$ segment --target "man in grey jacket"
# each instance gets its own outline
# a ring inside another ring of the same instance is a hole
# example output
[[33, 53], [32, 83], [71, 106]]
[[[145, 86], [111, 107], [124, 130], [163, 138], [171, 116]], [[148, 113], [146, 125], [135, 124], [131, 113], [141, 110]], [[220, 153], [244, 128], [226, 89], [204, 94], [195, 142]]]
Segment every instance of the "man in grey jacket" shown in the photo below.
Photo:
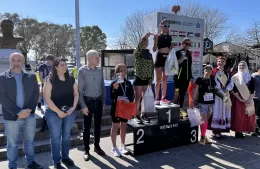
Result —
[[20, 133], [22, 134], [24, 143], [24, 149], [25, 157], [27, 161], [27, 167], [31, 169], [42, 169], [43, 167], [38, 164], [34, 161], [34, 140], [36, 125], [36, 120], [34, 114], [38, 99], [39, 95], [39, 89], [37, 80], [35, 74], [23, 70], [24, 64], [24, 56], [19, 53], [13, 53], [10, 57], [10, 64], [11, 68], [7, 71], [0, 74], [0, 103], [2, 106], [2, 110], [4, 119], [5, 133], [7, 140], [7, 149], [8, 167], [14, 169], [18, 168], [17, 167], [18, 150], [19, 138]]
[[106, 94], [105, 91], [105, 87], [102, 68], [97, 67], [99, 64], [100, 58], [98, 52], [94, 50], [91, 50], [87, 52], [88, 65], [83, 66], [79, 69], [78, 76], [78, 83], [81, 107], [84, 114], [84, 130], [83, 134], [84, 146], [84, 155], [83, 157], [85, 161], [88, 161], [90, 157], [89, 151], [90, 149], [89, 145], [90, 133], [91, 124], [92, 116], [94, 116], [94, 134], [95, 138], [94, 147], [94, 151], [98, 154], [102, 156], [106, 155], [99, 145], [100, 141], [100, 135], [102, 115], [102, 110], [104, 106]]

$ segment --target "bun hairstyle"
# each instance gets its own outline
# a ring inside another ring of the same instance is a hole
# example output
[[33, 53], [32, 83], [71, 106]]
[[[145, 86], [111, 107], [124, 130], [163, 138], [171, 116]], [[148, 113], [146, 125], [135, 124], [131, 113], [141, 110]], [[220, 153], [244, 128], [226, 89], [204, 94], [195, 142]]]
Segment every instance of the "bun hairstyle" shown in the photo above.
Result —
[[165, 25], [169, 25], [169, 21], [167, 19], [163, 19], [160, 23], [160, 27], [163, 27]]

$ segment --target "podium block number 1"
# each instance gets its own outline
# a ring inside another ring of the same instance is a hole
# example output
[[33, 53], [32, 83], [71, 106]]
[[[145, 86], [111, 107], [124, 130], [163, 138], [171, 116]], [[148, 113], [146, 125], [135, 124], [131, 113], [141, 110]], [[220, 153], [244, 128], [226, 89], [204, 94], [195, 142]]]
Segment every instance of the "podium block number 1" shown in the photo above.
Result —
[[171, 110], [170, 108], [168, 112], [165, 113], [168, 114], [168, 123], [171, 123]]
[[138, 136], [136, 144], [143, 144], [144, 142], [144, 137], [143, 139], [144, 135], [144, 129], [138, 129], [137, 132], [137, 136]]

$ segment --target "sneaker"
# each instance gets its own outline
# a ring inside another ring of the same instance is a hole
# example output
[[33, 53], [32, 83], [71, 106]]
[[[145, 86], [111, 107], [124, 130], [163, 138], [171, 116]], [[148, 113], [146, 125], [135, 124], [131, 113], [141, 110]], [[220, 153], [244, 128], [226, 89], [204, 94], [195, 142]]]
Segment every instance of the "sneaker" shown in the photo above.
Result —
[[120, 147], [120, 150], [122, 154], [127, 154], [128, 152], [128, 150], [127, 150], [125, 145], [122, 144]]
[[63, 166], [62, 168], [61, 163], [58, 163], [54, 165], [54, 168], [57, 169], [63, 169]]
[[85, 161], [89, 161], [90, 157], [90, 156], [89, 152], [85, 152], [83, 156], [83, 158]]
[[98, 155], [102, 156], [106, 156], [106, 154], [99, 146], [94, 148], [94, 153], [95, 151]]
[[117, 147], [114, 147], [112, 151], [112, 154], [116, 157], [120, 157], [121, 155], [121, 154]]
[[171, 102], [166, 99], [162, 99], [160, 102], [160, 104], [165, 105], [169, 105], [170, 103]]
[[94, 140], [94, 135], [92, 134], [90, 134], [90, 139], [93, 140]]
[[199, 144], [203, 146], [206, 144], [206, 139], [204, 138], [202, 138], [198, 141], [198, 145]]
[[64, 166], [74, 166], [75, 165], [72, 159], [68, 158], [66, 159], [62, 159], [62, 163], [66, 165]]
[[35, 162], [34, 160], [32, 163], [27, 166], [29, 169], [43, 169], [43, 167]]
[[212, 140], [206, 137], [205, 138], [205, 143], [208, 144], [212, 144]]
[[160, 105], [160, 100], [156, 99], [154, 102], [155, 105]]
[[142, 124], [142, 120], [141, 120], [140, 116], [135, 116], [134, 119], [135, 123], [138, 124]]
[[141, 120], [145, 123], [150, 123], [150, 119], [148, 119], [146, 115], [142, 115], [141, 118]]

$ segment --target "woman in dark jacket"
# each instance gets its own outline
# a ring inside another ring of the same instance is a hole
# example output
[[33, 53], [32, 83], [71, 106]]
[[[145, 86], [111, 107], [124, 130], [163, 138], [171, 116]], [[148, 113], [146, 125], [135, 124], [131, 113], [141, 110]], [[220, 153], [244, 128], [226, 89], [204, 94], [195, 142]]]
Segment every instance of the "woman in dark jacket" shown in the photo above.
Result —
[[[126, 79], [127, 70], [125, 65], [123, 64], [118, 64], [115, 68], [115, 72], [116, 74], [120, 74], [119, 76], [116, 80], [111, 83], [110, 92], [112, 102], [111, 111], [112, 124], [111, 133], [111, 138], [113, 146], [113, 148], [112, 152], [114, 156], [121, 156], [121, 152], [123, 154], [129, 153], [128, 152], [125, 146], [126, 126], [126, 124], [128, 120], [123, 118], [118, 117], [117, 118], [115, 114], [116, 110], [116, 106], [118, 98], [121, 97], [120, 99], [123, 99], [126, 103], [133, 102], [134, 93], [133, 91], [133, 87], [131, 83], [131, 82]], [[120, 126], [121, 145], [119, 150], [116, 145], [116, 139], [119, 126]]]

